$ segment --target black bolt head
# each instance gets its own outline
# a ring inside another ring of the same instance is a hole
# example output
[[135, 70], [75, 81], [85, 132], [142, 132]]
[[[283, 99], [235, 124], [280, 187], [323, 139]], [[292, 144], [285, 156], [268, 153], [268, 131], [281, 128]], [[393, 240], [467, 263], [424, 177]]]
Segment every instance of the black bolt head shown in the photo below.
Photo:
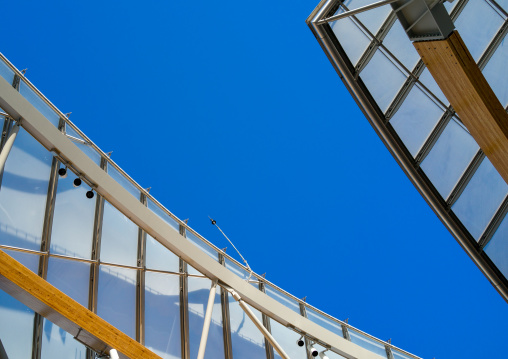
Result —
[[94, 196], [94, 192], [91, 190], [86, 192], [86, 197], [90, 199], [92, 199]]

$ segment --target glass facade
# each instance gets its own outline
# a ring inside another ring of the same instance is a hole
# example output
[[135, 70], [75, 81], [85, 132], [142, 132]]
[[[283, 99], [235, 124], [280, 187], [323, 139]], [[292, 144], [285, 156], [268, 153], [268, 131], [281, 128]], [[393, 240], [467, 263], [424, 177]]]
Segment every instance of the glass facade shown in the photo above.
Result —
[[[164, 359], [197, 357], [212, 281], [182, 260], [97, 193], [92, 199], [85, 194], [92, 189], [82, 173], [83, 183], [76, 188], [73, 184], [77, 171], [61, 157], [55, 157], [24, 129], [20, 130], [6, 163], [0, 183], [0, 248], [61, 291]], [[12, 83], [21, 78], [20, 94], [25, 97], [56, 127], [103, 171], [169, 226], [173, 230], [235, 275], [249, 283], [268, 297], [290, 309], [293, 315], [304, 316], [320, 327], [376, 353], [379, 348], [392, 347], [389, 343], [371, 337], [295, 298], [246, 268], [211, 244], [173, 215], [128, 176], [52, 105], [0, 55], [0, 76]], [[60, 328], [0, 290], [0, 338], [10, 358], [93, 358], [93, 352]], [[217, 285], [205, 358], [275, 358], [279, 357], [260, 331], [224, 287]], [[292, 359], [307, 358], [307, 349], [296, 345], [300, 329], [284, 326], [258, 310], [250, 308]], [[1, 117], [3, 128], [12, 126], [12, 118]], [[313, 338], [316, 346], [329, 347], [329, 343]], [[58, 170], [67, 166], [67, 176], [59, 176]], [[338, 354], [327, 351], [329, 358], [341, 358]], [[357, 336], [344, 335], [349, 329]], [[406, 353], [410, 359], [418, 357]]]
[[[469, 133], [437, 85], [405, 33], [391, 6], [383, 6], [367, 12], [326, 23], [321, 20], [374, 2], [359, 0], [329, 0], [320, 3], [307, 22], [348, 88], [354, 95], [369, 120], [415, 185], [461, 244], [467, 247], [473, 259], [493, 283], [501, 283], [498, 290], [508, 301], [508, 284], [505, 259], [508, 255], [508, 237], [504, 235], [508, 202], [508, 187]], [[507, 57], [508, 9], [506, 1], [484, 0], [457, 0], [452, 3], [444, 2], [445, 7], [473, 57], [503, 106], [508, 112], [507, 81]]]

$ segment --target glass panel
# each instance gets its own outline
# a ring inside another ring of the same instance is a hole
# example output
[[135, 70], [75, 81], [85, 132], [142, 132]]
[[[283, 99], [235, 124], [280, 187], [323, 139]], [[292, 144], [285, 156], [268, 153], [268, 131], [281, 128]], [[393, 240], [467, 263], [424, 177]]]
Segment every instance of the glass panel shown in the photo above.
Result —
[[443, 94], [441, 90], [427, 68], [426, 67], [420, 76], [418, 80], [444, 104], [444, 106], [448, 106], [449, 102], [444, 94]]
[[20, 82], [20, 87], [19, 91], [22, 96], [27, 100], [45, 117], [56, 127], [58, 127], [59, 123], [60, 116], [38, 95], [22, 80]]
[[130, 269], [100, 265], [97, 314], [105, 320], [135, 340], [136, 330], [136, 277], [137, 271]]
[[175, 272], [179, 272], [179, 257], [166, 248], [151, 236], [147, 234], [146, 243], [146, 267], [150, 269], [154, 269]]
[[361, 77], [372, 96], [377, 103], [382, 112], [385, 112], [400, 89], [406, 79], [406, 77], [382, 52], [378, 50], [361, 73]]
[[309, 308], [306, 308], [307, 318], [311, 321], [336, 334], [343, 337], [343, 333], [341, 324]]
[[131, 182], [125, 177], [115, 168], [112, 165], [108, 164], [107, 171], [110, 176], [125, 189], [130, 193], [137, 199], [139, 200], [140, 198], [140, 192], [135, 185]]
[[508, 39], [505, 37], [490, 60], [489, 61], [483, 71], [485, 77], [503, 106], [506, 107], [508, 104], [508, 86], [506, 86], [508, 79], [508, 71], [506, 71], [506, 60], [508, 57]]
[[13, 82], [14, 76], [14, 72], [4, 61], [0, 60], [0, 76], [1, 76], [10, 84], [14, 83]]
[[91, 258], [95, 211], [96, 201], [95, 197], [91, 199], [86, 198], [86, 192], [91, 189], [87, 185], [83, 184], [79, 187], [73, 187], [74, 176], [68, 171], [68, 178], [59, 177], [58, 182], [51, 236], [50, 251], [53, 253], [89, 259]]
[[[296, 345], [296, 341], [300, 338], [300, 335], [286, 327], [275, 321], [271, 319], [270, 322], [271, 333], [277, 342], [282, 348], [289, 358], [294, 359], [307, 359], [306, 347], [300, 347]], [[277, 358], [281, 358], [281, 357], [274, 348], [274, 357]]]
[[385, 358], [387, 357], [386, 351], [384, 345], [354, 330], [349, 329], [349, 334], [352, 342], [360, 346], [381, 356]]
[[78, 139], [76, 140], [69, 138], [75, 145], [91, 159], [98, 165], [100, 165], [101, 155], [90, 145], [82, 142], [90, 143], [81, 136], [70, 126], [66, 124], [65, 128], [66, 134]]
[[139, 232], [138, 227], [119, 211], [105, 200], [101, 240], [101, 248], [100, 257], [102, 262], [114, 263], [133, 266], [137, 266], [137, 254], [138, 238]]
[[179, 223], [170, 216], [156, 204], [151, 200], [149, 198], [147, 201], [147, 207], [158, 216], [167, 223], [174, 229], [178, 232], [179, 232]]
[[299, 304], [293, 299], [290, 298], [274, 288], [272, 288], [269, 284], [265, 284], [265, 293], [269, 296], [285, 306], [299, 314], [301, 313]]
[[502, 17], [485, 1], [469, 1], [467, 5], [461, 13], [455, 22], [456, 28], [459, 32], [464, 42], [468, 48], [473, 58], [478, 61], [484, 51], [492, 39], [503, 23]]
[[34, 317], [34, 312], [23, 304], [4, 292], [0, 290], [0, 337], [8, 358], [19, 358], [26, 359], [31, 358], [32, 350], [33, 329]]
[[[189, 334], [190, 358], [196, 358], [198, 353], [202, 332], [209, 294], [210, 295], [211, 281], [207, 279], [188, 277], [188, 298], [189, 320]], [[224, 343], [223, 338], [222, 315], [220, 293], [220, 289], [217, 285], [212, 314], [212, 320], [210, 325], [207, 343], [205, 353], [205, 358], [212, 359], [224, 358]]]
[[466, 227], [474, 238], [478, 240], [501, 203], [508, 191], [507, 185], [486, 157], [457, 201], [452, 207], [453, 211]]
[[38, 255], [33, 254], [29, 253], [10, 250], [4, 249], [2, 248], [1, 250], [26, 267], [30, 270], [35, 273], [38, 273], [39, 262], [40, 256]]
[[497, 267], [503, 274], [508, 279], [508, 217], [505, 217], [495, 233], [492, 238], [487, 245], [484, 250]]
[[42, 347], [41, 349], [42, 359], [58, 358], [73, 359], [86, 359], [86, 347], [74, 339], [72, 335], [68, 334], [67, 332], [51, 322], [45, 319], [44, 318], [42, 341]]
[[0, 244], [15, 246], [35, 250], [40, 250], [40, 246], [46, 202], [52, 157], [39, 143], [24, 130], [20, 129], [6, 163], [0, 189]]
[[508, 12], [508, 0], [497, 0], [497, 2], [504, 10]]
[[[357, 15], [355, 16], [375, 35], [383, 23], [386, 19], [391, 10], [390, 6], [383, 6], [376, 8]], [[343, 5], [346, 5], [349, 10], [357, 9], [363, 6], [372, 4], [372, 0], [345, 0]]]
[[394, 357], [394, 359], [413, 359], [413, 358], [397, 350], [392, 348], [391, 350]]
[[404, 143], [407, 148], [413, 157], [417, 155], [421, 148], [444, 112], [417, 86], [413, 86], [410, 92], [401, 106], [390, 121], [391, 124]]
[[[245, 280], [249, 279], [249, 272], [227, 258], [225, 258], [226, 269], [227, 268], [228, 269], [241, 278]], [[254, 279], [256, 278], [251, 278]]]
[[368, 38], [353, 21], [351, 18], [346, 18], [330, 23], [331, 28], [347, 55], [352, 64], [356, 65], [358, 61], [371, 42]]
[[47, 281], [73, 299], [85, 307], [88, 307], [89, 279], [90, 281], [90, 264], [88, 263], [58, 258], [54, 257], [49, 257]]
[[181, 358], [180, 327], [180, 280], [179, 276], [174, 275], [150, 272], [146, 272], [145, 277], [145, 346], [164, 359], [168, 359]]
[[447, 199], [449, 195], [473, 158], [477, 152], [479, 148], [472, 136], [457, 123], [452, 119], [444, 130], [432, 149], [421, 165], [423, 170], [444, 199]]
[[207, 254], [213, 259], [218, 262], [218, 254], [213, 248], [208, 245], [198, 237], [189, 231], [186, 231], [186, 238], [188, 239]]
[[[266, 358], [265, 343], [264, 337], [258, 329], [231, 295], [228, 295], [229, 299], [230, 322], [231, 326], [231, 338], [232, 342], [233, 358], [250, 358], [255, 359], [262, 358]], [[260, 321], [262, 321], [262, 316], [260, 312], [250, 307]]]
[[383, 43], [390, 52], [411, 71], [414, 67], [420, 58], [420, 57], [416, 50], [412, 44], [402, 26], [399, 21], [395, 21], [395, 22], [387, 35], [383, 41]]

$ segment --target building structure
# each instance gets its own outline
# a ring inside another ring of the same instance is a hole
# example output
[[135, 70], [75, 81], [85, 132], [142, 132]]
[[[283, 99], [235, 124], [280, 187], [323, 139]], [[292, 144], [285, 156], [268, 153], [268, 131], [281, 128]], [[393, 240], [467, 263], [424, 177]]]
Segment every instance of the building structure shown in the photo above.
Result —
[[[115, 348], [124, 357], [136, 350], [147, 357], [192, 358], [197, 357], [206, 316], [210, 319], [206, 358], [311, 358], [312, 346], [324, 357], [408, 359], [417, 357], [333, 318], [278, 288], [212, 245], [169, 211], [135, 182], [53, 105], [4, 57], [0, 55], [0, 102], [3, 132], [1, 154], [6, 160], [0, 183], [0, 257], [1, 316], [0, 333], [2, 358], [47, 358], [54, 357], [89, 358], [106, 356]], [[252, 322], [245, 304], [250, 305], [255, 317]], [[271, 335], [256, 327], [256, 318]], [[296, 344], [299, 339], [305, 340], [303, 346]]]
[[[350, 16], [344, 16], [347, 12], [372, 3], [360, 0], [338, 1], [321, 1], [306, 21], [340, 77], [381, 139], [418, 190], [448, 229], [505, 300], [508, 300], [508, 218], [508, 186], [499, 173], [500, 168], [495, 168], [477, 143], [461, 120], [413, 46], [397, 18], [397, 12], [387, 4], [396, 1], [383, 1], [384, 6]], [[475, 61], [506, 112], [508, 108], [506, 85], [508, 77], [505, 67], [508, 54], [505, 40], [508, 29], [508, 4], [503, 1], [486, 0], [478, 1], [457, 0], [444, 5]], [[443, 2], [420, 1], [431, 8]], [[412, 3], [399, 1], [397, 6]]]

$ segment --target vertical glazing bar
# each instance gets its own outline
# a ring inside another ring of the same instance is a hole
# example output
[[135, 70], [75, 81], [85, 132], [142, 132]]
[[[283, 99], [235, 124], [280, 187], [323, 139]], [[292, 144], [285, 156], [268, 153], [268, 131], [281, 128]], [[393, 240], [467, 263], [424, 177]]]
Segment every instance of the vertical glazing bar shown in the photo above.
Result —
[[[304, 336], [304, 341], [306, 350], [307, 358], [308, 359], [312, 359], [311, 355], [308, 349], [310, 344], [310, 343], [306, 336]], [[307, 318], [306, 308], [304, 304], [303, 303], [299, 303], [300, 311], [300, 313], [303, 317]], [[304, 299], [305, 301], [305, 298]]]
[[10, 126], [12, 122], [13, 121], [6, 117], [4, 119], [1, 136], [0, 139], [0, 152], [3, 147], [10, 129]]
[[[225, 359], [232, 359], [233, 357], [231, 337], [231, 326], [230, 322], [229, 301], [228, 292], [222, 287], [220, 288], [221, 294], [222, 320], [223, 328], [224, 350], [225, 355]], [[219, 261], [221, 265], [225, 266], [225, 261], [224, 256], [220, 253], [218, 253]]]
[[389, 346], [385, 346], [386, 354], [387, 355], [387, 359], [394, 359], [394, 357], [390, 347]]
[[[39, 259], [38, 275], [46, 280], [47, 276], [49, 257], [48, 253], [49, 253], [51, 238], [51, 233], [58, 180], [58, 169], [60, 164], [58, 160], [53, 157], [50, 173], [44, 217], [40, 251], [44, 253]], [[44, 317], [38, 313], [35, 313], [34, 318], [34, 326], [32, 352], [32, 359], [38, 359], [41, 357]], [[59, 129], [61, 132], [65, 125], [63, 120], [60, 118]]]
[[5, 143], [0, 152], [0, 175], [4, 174], [3, 173], [3, 170], [9, 154], [12, 148], [17, 135], [19, 131], [19, 124], [15, 124], [12, 128]]
[[[265, 338], [265, 347], [267, 359], [274, 359], [274, 352], [273, 347], [270, 343], [266, 337]], [[270, 321], [269, 317], [262, 313], [262, 319], [264, 327], [268, 330], [269, 334], [271, 331]], [[261, 281], [259, 281], [258, 286], [259, 290], [263, 292], [264, 294], [265, 290], [264, 283]]]
[[347, 326], [343, 324], [341, 324], [344, 339], [349, 340], [347, 341], [351, 341], [350, 334], [349, 336], [349, 331]]
[[[90, 265], [89, 304], [88, 305], [88, 309], [97, 314], [97, 302], [98, 286], [99, 266], [101, 239], [103, 217], [104, 205], [104, 199], [98, 193], [97, 196], [95, 209], [94, 224], [91, 259], [95, 262]], [[87, 352], [86, 359], [95, 359], [95, 354], [91, 349], [87, 348]], [[107, 162], [105, 158], [101, 158], [101, 168], [106, 171], [107, 169]]]
[[[141, 268], [141, 269], [137, 271], [136, 312], [136, 340], [144, 345], [145, 341], [145, 284], [146, 262], [146, 233], [139, 227], [138, 237], [137, 266]], [[147, 204], [146, 195], [141, 192], [140, 201], [146, 206]]]
[[[180, 275], [180, 308], [181, 330], [181, 349], [182, 359], [190, 359], [189, 340], [189, 329], [188, 306], [188, 276], [187, 265], [180, 257], [180, 271], [183, 275]], [[185, 237], [186, 235], [185, 227], [180, 224], [180, 234]]]

